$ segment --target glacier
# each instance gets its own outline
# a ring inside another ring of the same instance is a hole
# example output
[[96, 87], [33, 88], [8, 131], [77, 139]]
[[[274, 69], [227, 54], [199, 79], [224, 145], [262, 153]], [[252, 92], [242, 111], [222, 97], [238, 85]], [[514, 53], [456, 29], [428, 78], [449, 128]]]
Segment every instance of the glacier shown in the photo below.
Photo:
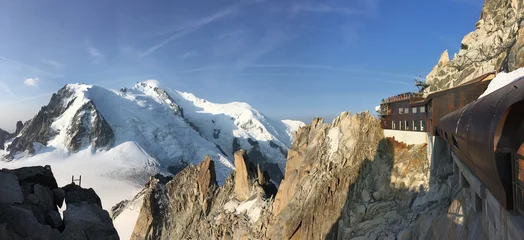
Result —
[[[128, 89], [112, 90], [97, 86], [82, 84], [67, 84], [63, 90], [69, 92], [56, 101], [59, 106], [49, 106], [41, 110], [60, 109], [58, 116], [50, 120], [49, 129], [38, 129], [48, 125], [37, 126], [36, 118], [27, 122], [19, 135], [6, 143], [6, 148], [15, 141], [25, 148], [0, 151], [0, 168], [15, 168], [33, 165], [51, 165], [59, 185], [69, 184], [72, 176], [82, 176], [82, 187], [94, 188], [101, 198], [103, 207], [108, 210], [123, 199], [132, 199], [143, 187], [149, 177], [157, 173], [173, 174], [187, 164], [198, 164], [208, 154], [215, 163], [218, 184], [222, 184], [234, 168], [233, 153], [241, 147], [259, 158], [259, 163], [272, 173], [282, 174], [285, 167], [286, 156], [292, 141], [293, 133], [305, 123], [291, 120], [274, 120], [261, 113], [247, 103], [235, 102], [223, 104], [213, 103], [189, 93], [160, 87], [158, 82], [152, 80], [138, 83]], [[107, 145], [94, 144], [102, 138], [96, 130], [101, 121], [107, 123], [113, 133], [105, 135]], [[46, 139], [47, 141], [24, 143], [24, 139]], [[117, 229], [125, 236], [130, 234], [129, 229]], [[128, 228], [128, 224], [119, 224]], [[34, 138], [39, 134], [44, 136]]]

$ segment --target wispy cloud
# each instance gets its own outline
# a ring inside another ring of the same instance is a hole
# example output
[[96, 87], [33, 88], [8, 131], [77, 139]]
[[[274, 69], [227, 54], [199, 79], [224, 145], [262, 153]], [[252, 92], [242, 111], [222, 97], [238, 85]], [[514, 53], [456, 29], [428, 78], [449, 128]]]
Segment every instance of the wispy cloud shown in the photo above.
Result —
[[175, 74], [184, 74], [188, 73], [203, 72], [207, 71], [220, 69], [221, 68], [214, 67], [211, 67], [207, 68], [202, 68], [188, 69], [175, 72]]
[[289, 68], [308, 69], [312, 69], [332, 71], [358, 72], [381, 75], [396, 77], [403, 78], [415, 79], [417, 77], [407, 74], [402, 74], [389, 72], [385, 71], [371, 70], [361, 68], [349, 67], [339, 67], [319, 65], [312, 65], [290, 64], [258, 64], [256, 65], [252, 65], [248, 67], [253, 68]]
[[187, 59], [191, 57], [193, 57], [197, 54], [194, 52], [187, 52], [180, 56], [181, 59]]
[[17, 103], [24, 102], [36, 99], [44, 98], [48, 98], [49, 99], [52, 95], [54, 93], [43, 93], [45, 94], [41, 94], [28, 97], [12, 99], [13, 100], [2, 101], [2, 103], [7, 104], [13, 103]]
[[[377, 13], [378, 3], [379, 0], [363, 0], [341, 1], [337, 2], [333, 1], [300, 0], [298, 1], [292, 1], [287, 9], [288, 12], [291, 17], [294, 17], [302, 13], [320, 13], [331, 14], [354, 15], [358, 15], [371, 16]], [[342, 1], [345, 4], [341, 4]]]
[[44, 73], [48, 73], [47, 72], [42, 70], [35, 67], [30, 66], [21, 62], [15, 60], [2, 56], [0, 56], [0, 60], [4, 60], [5, 61], [22, 67], [36, 71]]
[[0, 56], [0, 60], [22, 67], [26, 69], [31, 70], [39, 74], [45, 75], [56, 78], [61, 78], [64, 76], [62, 75], [61, 75], [46, 71], [43, 70], [26, 64], [19, 61], [14, 60], [3, 56]]
[[353, 15], [357, 15], [362, 13], [362, 11], [358, 9], [341, 6], [326, 2], [318, 3], [302, 3], [296, 2], [291, 5], [290, 11], [289, 9], [291, 15], [295, 15], [303, 12], [307, 12], [330, 13], [337, 13]]
[[218, 38], [215, 39], [221, 40], [229, 38], [233, 36], [241, 34], [245, 32], [244, 30], [237, 30], [239, 31], [235, 31], [224, 33], [216, 37]]
[[41, 59], [40, 61], [45, 64], [46, 64], [55, 68], [61, 68], [65, 66], [61, 63], [53, 60], [44, 59]]
[[90, 55], [93, 60], [94, 63], [100, 63], [103, 59], [104, 55], [102, 54], [100, 50], [89, 44], [87, 46], [87, 51], [89, 55]]
[[483, 2], [484, 1], [472, 0], [451, 0], [452, 2], [463, 3], [470, 4], [476, 6], [482, 6]]
[[160, 48], [178, 39], [180, 39], [194, 32], [207, 25], [224, 18], [232, 15], [238, 11], [238, 5], [234, 5], [223, 10], [209, 16], [199, 19], [197, 19], [187, 23], [184, 27], [176, 29], [174, 33], [170, 36], [157, 44], [152, 46], [140, 55], [141, 58], [149, 55], [153, 53]]
[[17, 98], [19, 97], [15, 94], [14, 93], [11, 89], [8, 84], [6, 84], [2, 81], [0, 81], [0, 90], [1, 90], [0, 92], [4, 92], [5, 94], [15, 98]]
[[35, 78], [28, 78], [24, 80], [24, 84], [27, 86], [36, 87], [39, 85], [40, 81], [38, 77], [33, 77]]
[[[253, 64], [245, 66], [245, 68], [249, 68], [288, 69], [304, 69], [321, 70], [335, 72], [355, 72], [366, 73], [372, 75], [378, 75], [401, 78], [413, 80], [418, 76], [413, 76], [409, 74], [395, 73], [385, 71], [371, 70], [361, 68], [349, 67], [338, 67], [322, 65], [294, 64]], [[293, 73], [233, 73], [230, 75], [241, 76], [255, 76], [257, 75], [264, 76], [264, 75], [271, 76], [334, 76], [320, 73], [316, 74], [307, 74], [301, 73], [297, 74]], [[185, 74], [201, 72], [220, 70], [227, 70], [233, 72], [233, 69], [229, 69], [232, 67], [216, 67], [189, 69], [176, 72], [176, 74]], [[390, 82], [399, 83], [396, 81], [379, 80], [385, 82]], [[413, 85], [410, 82], [409, 85]]]

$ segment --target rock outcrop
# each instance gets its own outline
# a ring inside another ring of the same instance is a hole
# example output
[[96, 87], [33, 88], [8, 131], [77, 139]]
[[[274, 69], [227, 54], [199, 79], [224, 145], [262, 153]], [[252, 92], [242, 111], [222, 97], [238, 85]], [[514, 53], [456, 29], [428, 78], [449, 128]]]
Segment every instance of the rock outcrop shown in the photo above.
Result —
[[[60, 133], [60, 132], [51, 126], [55, 120], [67, 111], [77, 98], [74, 91], [67, 85], [51, 96], [49, 104], [43, 107], [34, 118], [24, 124], [18, 121], [16, 132], [10, 136], [14, 139], [7, 149], [10, 153], [5, 157], [12, 160], [16, 154], [20, 152], [25, 152], [30, 155], [35, 154], [34, 142], [46, 146], [48, 141]], [[75, 152], [85, 147], [91, 146], [95, 149], [107, 149], [111, 148], [114, 142], [114, 134], [112, 129], [99, 112], [92, 101], [88, 101], [81, 106], [75, 113], [70, 125], [68, 129], [63, 130], [67, 132], [67, 140], [64, 144], [70, 151]]]
[[0, 150], [4, 150], [5, 147], [4, 146], [6, 141], [9, 139], [10, 135], [8, 132], [2, 129], [0, 129]]
[[473, 79], [483, 74], [494, 71], [512, 71], [524, 66], [524, 53], [522, 49], [524, 45], [524, 6], [521, 1], [491, 0], [485, 0], [480, 19], [477, 23], [474, 31], [468, 34], [462, 39], [460, 51], [455, 55], [453, 59], [446, 64], [440, 61], [436, 67], [427, 75], [426, 81], [431, 85], [427, 91], [434, 91], [449, 88]]
[[344, 113], [329, 124], [318, 118], [310, 125], [303, 127], [296, 133], [294, 142], [289, 152], [285, 176], [274, 198], [269, 190], [270, 178], [252, 163], [243, 150], [236, 153], [236, 172], [228, 178], [223, 186], [208, 189], [207, 177], [211, 169], [208, 158], [198, 166], [189, 166], [164, 185], [152, 177], [132, 239], [196, 239], [200, 238], [225, 239], [383, 239], [431, 237], [431, 221], [439, 220], [437, 213], [446, 212], [456, 191], [456, 180], [453, 176], [451, 163], [442, 162], [431, 174], [425, 145], [408, 146], [385, 138], [379, 122], [367, 113], [352, 115]]
[[98, 111], [92, 101], [89, 101], [82, 106], [75, 114], [72, 120], [72, 123], [69, 129], [67, 129], [68, 137], [67, 146], [72, 152], [76, 152], [83, 147], [90, 146], [94, 149], [110, 149], [114, 142], [114, 135], [113, 131], [103, 117]]
[[254, 176], [252, 171], [247, 171], [247, 166], [253, 165], [247, 157], [244, 150], [239, 150], [236, 154], [244, 166], [242, 173], [247, 183], [243, 183], [246, 188], [242, 193], [242, 201], [238, 199], [236, 188], [236, 176], [239, 172], [228, 177], [224, 185], [219, 188], [214, 179], [214, 162], [208, 157], [197, 166], [190, 165], [167, 182], [161, 180], [160, 176], [152, 177], [146, 187], [147, 191], [144, 195], [142, 208], [131, 239], [238, 239], [249, 236], [256, 239], [263, 238], [268, 221], [271, 200], [264, 198], [257, 198], [257, 193], [252, 186], [255, 178], [263, 178], [266, 184], [255, 184], [261, 188], [262, 195], [271, 196], [264, 189], [277, 188], [269, 182], [269, 178], [261, 176]]
[[18, 121], [16, 125], [16, 129], [14, 133], [12, 133], [12, 134], [2, 129], [0, 129], [0, 150], [4, 150], [5, 149], [5, 145], [7, 141], [15, 137], [19, 134], [23, 127], [23, 123], [20, 121]]
[[[98, 197], [93, 189], [84, 189], [78, 186], [70, 185], [59, 189], [50, 167], [44, 167], [29, 167], [11, 170], [7, 169], [0, 170], [0, 239], [19, 239], [66, 240], [71, 239], [94, 240], [119, 240], [118, 235], [107, 212], [103, 210]], [[64, 200], [67, 206], [63, 220], [57, 208], [62, 207]]]
[[35, 117], [26, 123], [20, 133], [21, 135], [14, 139], [7, 149], [10, 152], [8, 158], [13, 158], [16, 153], [26, 151], [30, 154], [34, 154], [35, 150], [33, 146], [33, 142], [37, 142], [46, 145], [50, 138], [58, 134], [52, 130], [51, 125], [55, 119], [65, 112], [69, 106], [69, 103], [74, 102], [70, 99], [74, 93], [65, 86], [56, 93], [53, 94], [49, 103], [49, 104], [41, 108], [41, 109]]
[[238, 200], [243, 201], [247, 200], [251, 195], [252, 185], [252, 181], [250, 171], [249, 173], [248, 163], [246, 163], [247, 156], [244, 150], [239, 150], [234, 154], [235, 160], [235, 165], [236, 171], [234, 189], [235, 195]]
[[18, 121], [16, 125], [16, 129], [14, 135], [13, 133], [12, 137], [16, 137], [22, 130], [24, 125], [22, 121]]

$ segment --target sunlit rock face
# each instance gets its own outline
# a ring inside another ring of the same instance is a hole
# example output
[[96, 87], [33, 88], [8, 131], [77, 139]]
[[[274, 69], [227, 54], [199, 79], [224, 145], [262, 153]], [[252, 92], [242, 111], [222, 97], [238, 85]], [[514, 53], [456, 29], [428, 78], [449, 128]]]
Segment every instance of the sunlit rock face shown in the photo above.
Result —
[[[197, 166], [189, 166], [166, 183], [153, 179], [149, 183], [141, 214], [135, 228], [133, 239], [182, 239], [203, 236], [214, 239], [346, 239], [352, 238], [379, 239], [429, 235], [430, 228], [422, 228], [424, 232], [414, 232], [410, 230], [420, 222], [420, 217], [435, 211], [439, 213], [449, 207], [456, 184], [452, 171], [452, 164], [445, 162], [439, 165], [438, 173], [431, 173], [425, 145], [406, 145], [384, 138], [379, 121], [366, 112], [358, 114], [343, 113], [330, 124], [318, 118], [295, 133], [295, 140], [289, 152], [284, 178], [275, 197], [261, 197], [269, 194], [259, 194], [260, 171], [245, 167], [237, 168], [237, 172], [229, 177], [223, 186], [210, 187], [206, 179], [211, 170], [208, 160]], [[251, 165], [250, 159], [239, 151], [238, 156], [247, 167]], [[237, 182], [239, 174], [245, 181]]]
[[483, 7], [480, 18], [476, 25], [476, 29], [464, 37], [461, 43], [461, 50], [446, 64], [445, 57], [441, 56], [441, 60], [426, 77], [427, 82], [431, 85], [427, 91], [435, 91], [452, 87], [464, 82], [471, 80], [483, 74], [495, 71], [512, 71], [524, 66], [524, 52], [522, 49], [524, 46], [524, 33], [522, 20], [524, 16], [524, 8], [522, 1], [514, 0], [486, 0]]
[[[455, 178], [452, 174], [452, 164], [443, 162], [439, 167], [439, 173], [430, 174], [430, 166], [426, 153], [426, 145], [406, 145], [384, 137], [378, 121], [366, 113], [352, 115], [344, 113], [330, 124], [326, 124], [320, 119], [315, 119], [312, 124], [300, 129], [290, 150], [285, 178], [281, 185], [273, 206], [273, 211], [267, 237], [273, 239], [393, 239], [408, 236], [413, 225], [417, 223], [419, 217], [431, 209], [438, 209], [449, 205], [449, 199], [456, 182]], [[430, 230], [425, 229], [424, 235]]]

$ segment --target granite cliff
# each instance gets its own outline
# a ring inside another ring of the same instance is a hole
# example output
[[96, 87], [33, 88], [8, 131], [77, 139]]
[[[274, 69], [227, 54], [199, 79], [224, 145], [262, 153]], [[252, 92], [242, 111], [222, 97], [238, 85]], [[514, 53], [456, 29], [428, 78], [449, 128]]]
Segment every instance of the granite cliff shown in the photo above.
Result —
[[293, 144], [289, 151], [284, 178], [275, 196], [267, 184], [270, 173], [261, 173], [241, 150], [235, 154], [236, 172], [231, 175], [223, 186], [218, 187], [212, 177], [213, 167], [212, 160], [208, 158], [198, 166], [189, 166], [171, 179], [151, 178], [144, 195], [142, 209], [132, 239], [198, 239], [202, 237], [216, 239], [411, 239], [433, 238], [432, 222], [440, 216], [436, 213], [447, 212], [453, 198], [458, 191], [456, 178], [452, 173], [452, 162], [443, 162], [432, 169], [427, 158], [425, 145], [406, 145], [384, 137], [378, 120], [365, 112], [358, 114], [343, 113], [330, 124], [317, 117], [312, 124], [301, 128], [296, 132]]
[[522, 1], [516, 0], [485, 0], [480, 17], [475, 29], [463, 38], [460, 50], [450, 61], [447, 50], [442, 54], [438, 63], [426, 77], [427, 83], [431, 85], [427, 91], [435, 91], [452, 87], [464, 82], [471, 80], [481, 75], [494, 71], [512, 71], [524, 66], [524, 52], [522, 49], [524, 45], [524, 5]]

